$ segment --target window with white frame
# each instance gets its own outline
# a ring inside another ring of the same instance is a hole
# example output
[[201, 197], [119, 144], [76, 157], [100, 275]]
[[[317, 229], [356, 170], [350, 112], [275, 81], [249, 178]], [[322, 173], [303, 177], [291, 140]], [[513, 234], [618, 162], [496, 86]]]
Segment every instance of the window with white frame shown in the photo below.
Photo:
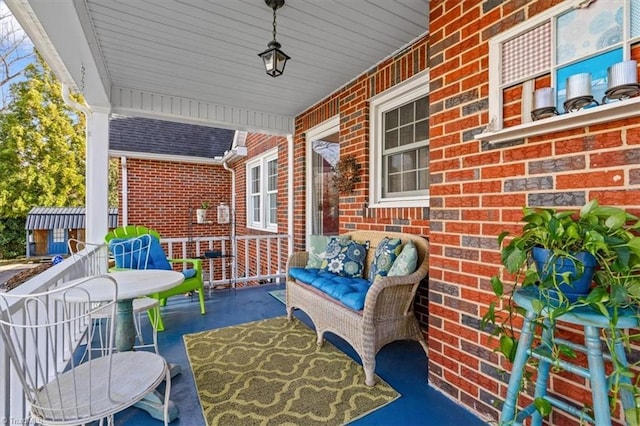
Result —
[[372, 98], [370, 104], [371, 135], [370, 140], [370, 207], [382, 206], [391, 207], [428, 206], [429, 192], [429, 73], [425, 71], [417, 76]]
[[595, 106], [602, 101], [608, 86], [608, 69], [611, 65], [630, 59], [632, 45], [640, 42], [640, 0], [571, 0], [562, 3], [493, 38], [490, 42], [490, 59], [489, 82], [490, 86], [489, 111], [490, 120], [489, 131], [498, 131], [504, 127], [503, 107], [512, 100], [505, 98], [505, 90], [522, 84], [522, 122], [531, 121], [530, 115], [533, 90], [537, 87], [536, 80], [549, 81], [555, 92], [555, 104], [557, 112], [561, 114], [565, 112], [564, 104], [566, 100], [566, 82], [568, 77], [584, 73], [590, 74], [592, 96], [594, 101], [590, 106]]
[[277, 150], [271, 150], [263, 155], [248, 162], [246, 166], [247, 184], [247, 226], [251, 228], [277, 232]]

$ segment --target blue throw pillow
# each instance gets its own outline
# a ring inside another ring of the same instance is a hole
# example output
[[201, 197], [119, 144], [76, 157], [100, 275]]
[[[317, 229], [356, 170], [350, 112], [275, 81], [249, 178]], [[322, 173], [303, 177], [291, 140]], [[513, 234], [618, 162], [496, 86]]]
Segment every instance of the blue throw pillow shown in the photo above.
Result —
[[346, 277], [362, 277], [363, 270], [369, 244], [369, 242], [361, 243], [351, 240], [342, 240], [338, 238], [334, 238], [329, 242], [322, 265], [321, 270], [325, 272], [331, 272]]
[[383, 277], [387, 275], [397, 257], [400, 254], [402, 247], [400, 238], [395, 238], [391, 239], [385, 236], [377, 245], [373, 260], [370, 267], [369, 274], [369, 281], [373, 283], [377, 277]]
[[148, 235], [143, 235], [139, 237], [122, 239], [114, 238], [109, 241], [109, 249], [114, 259], [116, 268], [121, 269], [143, 269], [149, 265], [144, 263], [147, 257], [147, 248], [149, 244], [148, 239], [152, 237]]
[[151, 241], [149, 257], [149, 269], [157, 269], [172, 270], [171, 264], [168, 261], [164, 251], [161, 246], [159, 241], [156, 237], [152, 236]]

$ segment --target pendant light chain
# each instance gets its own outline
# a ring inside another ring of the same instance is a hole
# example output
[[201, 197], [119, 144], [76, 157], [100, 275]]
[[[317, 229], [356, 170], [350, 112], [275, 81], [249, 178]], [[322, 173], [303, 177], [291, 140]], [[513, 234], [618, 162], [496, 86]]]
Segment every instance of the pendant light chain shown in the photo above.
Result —
[[276, 28], [277, 24], [276, 23], [276, 12], [277, 8], [275, 6], [273, 9], [273, 40], [276, 41]]
[[284, 5], [285, 0], [265, 0], [265, 2], [273, 11], [273, 19], [272, 24], [273, 28], [272, 32], [273, 38], [267, 45], [267, 49], [257, 55], [262, 58], [266, 73], [272, 77], [277, 77], [283, 74], [286, 62], [291, 58], [282, 51], [280, 43], [278, 43], [276, 39], [277, 35], [277, 10]]

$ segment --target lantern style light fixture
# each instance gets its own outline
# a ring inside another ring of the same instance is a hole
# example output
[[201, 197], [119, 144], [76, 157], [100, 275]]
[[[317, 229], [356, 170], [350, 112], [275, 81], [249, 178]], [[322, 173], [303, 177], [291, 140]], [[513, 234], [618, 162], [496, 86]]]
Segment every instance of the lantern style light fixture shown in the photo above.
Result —
[[264, 64], [266, 73], [272, 77], [277, 77], [283, 74], [286, 63], [290, 57], [281, 50], [281, 44], [276, 41], [276, 10], [283, 6], [286, 0], [265, 0], [265, 2], [269, 7], [273, 9], [273, 40], [268, 43], [268, 49], [258, 54], [262, 59]]

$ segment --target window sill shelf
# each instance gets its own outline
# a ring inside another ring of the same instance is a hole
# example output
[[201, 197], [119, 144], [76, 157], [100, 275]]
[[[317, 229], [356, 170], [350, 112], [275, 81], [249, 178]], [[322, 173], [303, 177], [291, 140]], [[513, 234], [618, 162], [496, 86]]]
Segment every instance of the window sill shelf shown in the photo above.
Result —
[[493, 144], [525, 138], [597, 124], [640, 115], [640, 97], [632, 98], [569, 113], [565, 113], [557, 116], [526, 123], [495, 131], [486, 131], [475, 136], [476, 140], [486, 141]]

